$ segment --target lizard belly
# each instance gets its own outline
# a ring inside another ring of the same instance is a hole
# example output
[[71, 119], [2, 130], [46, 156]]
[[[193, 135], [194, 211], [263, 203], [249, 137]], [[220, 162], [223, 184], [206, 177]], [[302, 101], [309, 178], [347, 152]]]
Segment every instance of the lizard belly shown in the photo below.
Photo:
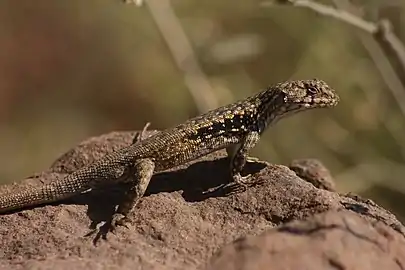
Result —
[[160, 171], [184, 164], [185, 163], [213, 152], [226, 148], [231, 145], [239, 144], [239, 139], [236, 137], [222, 137], [209, 140], [187, 140], [186, 144], [184, 142], [168, 145], [162, 149], [158, 155], [155, 155], [155, 165], [156, 163], [155, 171]]

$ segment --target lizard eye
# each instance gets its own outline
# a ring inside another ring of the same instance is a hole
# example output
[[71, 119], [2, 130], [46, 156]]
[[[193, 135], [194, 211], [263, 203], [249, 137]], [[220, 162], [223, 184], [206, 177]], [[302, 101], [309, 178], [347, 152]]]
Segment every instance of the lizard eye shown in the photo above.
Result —
[[317, 90], [316, 89], [312, 87], [308, 87], [307, 89], [308, 91], [309, 92], [313, 94], [316, 94], [317, 92]]

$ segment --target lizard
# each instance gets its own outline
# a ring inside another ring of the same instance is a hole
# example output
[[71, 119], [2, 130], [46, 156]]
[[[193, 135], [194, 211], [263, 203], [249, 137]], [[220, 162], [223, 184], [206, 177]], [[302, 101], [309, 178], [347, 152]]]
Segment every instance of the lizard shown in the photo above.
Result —
[[226, 149], [230, 162], [231, 183], [241, 187], [245, 190], [253, 181], [249, 179], [250, 175], [242, 176], [241, 172], [249, 158], [249, 152], [258, 142], [262, 133], [270, 126], [275, 124], [279, 119], [298, 112], [317, 108], [332, 107], [338, 104], [340, 99], [335, 90], [322, 80], [318, 79], [298, 80], [281, 82], [270, 86], [253, 96], [219, 108], [190, 119], [180, 125], [160, 131], [146, 139], [139, 139], [129, 146], [117, 150], [104, 156], [90, 164], [79, 169], [64, 177], [37, 187], [27, 188], [15, 193], [0, 194], [0, 214], [17, 211], [30, 207], [34, 207], [63, 200], [101, 187], [104, 183], [128, 183], [122, 203], [117, 206], [110, 222], [113, 229], [118, 225], [124, 225], [129, 220], [128, 215], [133, 210], [145, 191], [153, 174], [175, 167], [221, 149]]

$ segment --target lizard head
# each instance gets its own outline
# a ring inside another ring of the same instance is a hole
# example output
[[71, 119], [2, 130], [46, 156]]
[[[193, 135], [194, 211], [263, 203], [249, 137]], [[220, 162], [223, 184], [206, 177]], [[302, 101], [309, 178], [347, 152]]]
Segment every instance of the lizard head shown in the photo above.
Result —
[[281, 90], [284, 94], [284, 104], [289, 105], [298, 109], [306, 109], [324, 107], [331, 107], [336, 106], [339, 101], [339, 97], [333, 89], [325, 82], [316, 78], [311, 80], [301, 80], [284, 82], [277, 85], [276, 87]]
[[265, 91], [259, 94], [257, 99], [260, 103], [258, 111], [258, 129], [261, 133], [268, 125], [274, 125], [279, 119], [296, 113], [302, 111], [316, 108], [331, 107], [336, 106], [339, 101], [339, 97], [336, 92], [323, 81], [318, 79], [312, 79], [310, 80], [304, 80], [288, 81], [279, 83], [270, 87]]

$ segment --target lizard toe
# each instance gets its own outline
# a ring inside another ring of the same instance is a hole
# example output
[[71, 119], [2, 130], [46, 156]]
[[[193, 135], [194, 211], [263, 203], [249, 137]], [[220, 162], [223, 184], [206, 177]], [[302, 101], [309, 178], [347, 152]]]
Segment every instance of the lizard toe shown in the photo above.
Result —
[[115, 213], [112, 217], [110, 225], [111, 225], [110, 230], [112, 232], [114, 232], [115, 231], [117, 227], [122, 226], [128, 228], [128, 223], [132, 220], [126, 216], [122, 214], [118, 213]]

